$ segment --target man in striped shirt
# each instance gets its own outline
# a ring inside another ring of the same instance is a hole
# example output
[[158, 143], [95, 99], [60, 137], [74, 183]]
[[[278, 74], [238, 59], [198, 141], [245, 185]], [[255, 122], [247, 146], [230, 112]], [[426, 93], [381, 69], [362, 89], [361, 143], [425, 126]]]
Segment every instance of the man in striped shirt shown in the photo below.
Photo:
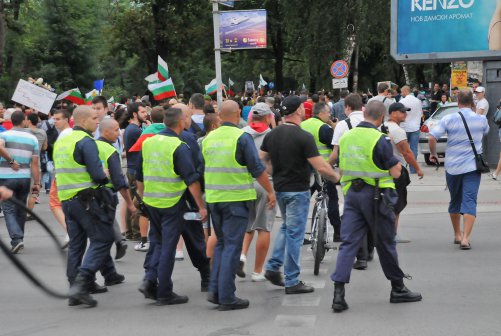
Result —
[[[459, 113], [453, 113], [444, 117], [429, 133], [430, 161], [438, 162], [436, 147], [437, 139], [446, 134], [448, 135], [445, 160], [446, 179], [451, 198], [449, 206], [449, 212], [454, 232], [454, 244], [460, 244], [461, 250], [467, 250], [471, 248], [469, 239], [476, 216], [477, 196], [481, 178], [480, 173], [476, 170], [475, 156], [462, 119]], [[460, 112], [464, 117], [472, 137], [477, 153], [482, 153], [482, 140], [489, 130], [488, 122], [485, 116], [479, 115], [472, 111], [473, 97], [471, 90], [463, 90], [458, 93], [458, 105]], [[462, 233], [460, 228], [461, 216], [463, 216], [464, 228]]]
[[[37, 138], [23, 129], [22, 125], [25, 119], [25, 114], [21, 111], [16, 111], [10, 116], [14, 128], [0, 134], [0, 186], [5, 186], [13, 191], [13, 196], [22, 203], [26, 203], [30, 190], [31, 178], [34, 182], [32, 192], [38, 194], [40, 187], [39, 154], [39, 147]], [[5, 201], [2, 205], [5, 216], [6, 225], [11, 239], [12, 252], [17, 253], [25, 247], [23, 242], [26, 214], [25, 210], [20, 208], [10, 201]]]

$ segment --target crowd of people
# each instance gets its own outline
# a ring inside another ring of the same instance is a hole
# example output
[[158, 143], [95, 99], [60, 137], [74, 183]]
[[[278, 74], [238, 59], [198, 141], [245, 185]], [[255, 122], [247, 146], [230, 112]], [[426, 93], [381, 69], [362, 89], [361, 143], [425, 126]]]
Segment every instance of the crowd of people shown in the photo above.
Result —
[[[12, 196], [33, 207], [41, 189], [49, 193], [50, 208], [65, 235], [63, 248], [68, 248], [67, 275], [70, 286], [69, 305], [97, 306], [97, 301], [90, 295], [107, 291], [107, 287], [123, 283], [125, 276], [117, 272], [110, 252], [115, 244], [115, 260], [126, 255], [127, 240], [137, 242], [133, 249], [145, 253], [144, 278], [139, 289], [146, 299], [156, 300], [157, 305], [185, 304], [189, 297], [174, 293], [172, 277], [175, 261], [183, 259], [183, 244], [194, 266], [200, 273], [200, 291], [208, 293], [207, 299], [222, 311], [247, 308], [250, 301], [236, 296], [235, 276], [245, 277], [248, 251], [256, 235], [256, 255], [251, 281], [267, 281], [285, 288], [285, 294], [312, 293], [314, 288], [300, 280], [300, 261], [311, 196], [318, 186], [309, 183], [313, 169], [324, 178], [329, 198], [328, 216], [334, 232], [333, 241], [341, 243], [335, 269], [331, 277], [335, 285], [332, 308], [336, 313], [347, 309], [344, 286], [349, 282], [351, 269], [366, 269], [376, 248], [384, 272], [391, 284], [390, 303], [420, 301], [421, 294], [409, 290], [402, 281], [406, 274], [399, 268], [396, 243], [410, 242], [397, 234], [398, 218], [407, 203], [407, 189], [412, 173], [423, 179], [424, 174], [417, 160], [417, 147], [423, 114], [421, 101], [409, 86], [403, 86], [397, 99], [387, 83], [379, 83], [377, 96], [370, 97], [342, 90], [338, 102], [330, 93], [253, 95], [227, 99], [220, 106], [210, 97], [195, 92], [186, 102], [181, 98], [167, 100], [153, 106], [147, 96], [121, 100], [119, 104], [109, 104], [104, 96], [96, 96], [90, 105], [75, 106], [63, 101], [57, 103], [47, 117], [25, 107], [1, 108], [0, 158], [0, 181], [3, 212], [11, 240], [11, 253], [19, 253], [24, 247], [25, 211], [7, 199]], [[449, 137], [445, 167], [451, 198], [449, 210], [454, 231], [454, 241], [463, 249], [471, 248], [469, 240], [476, 214], [475, 208], [480, 176], [474, 168], [475, 157], [464, 154], [473, 150], [464, 144], [466, 134], [459, 113], [443, 119], [430, 134], [430, 158], [438, 163], [435, 141], [447, 131]], [[463, 90], [454, 93], [461, 112], [470, 127], [478, 153], [482, 152], [481, 139], [489, 130], [485, 115], [489, 108], [484, 102], [485, 89], [479, 85], [473, 91]], [[267, 260], [277, 208], [282, 214], [282, 222]], [[339, 217], [338, 183], [344, 195], [344, 215]], [[104, 286], [97, 284], [95, 275], [99, 270], [104, 278]], [[464, 230], [460, 228], [461, 215], [464, 219]]]

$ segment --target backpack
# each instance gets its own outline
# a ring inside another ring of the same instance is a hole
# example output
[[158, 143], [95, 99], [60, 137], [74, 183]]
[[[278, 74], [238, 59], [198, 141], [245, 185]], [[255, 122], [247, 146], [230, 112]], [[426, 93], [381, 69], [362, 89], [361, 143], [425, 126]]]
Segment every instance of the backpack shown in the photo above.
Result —
[[47, 149], [48, 161], [53, 161], [53, 156], [54, 143], [55, 143], [57, 139], [59, 134], [57, 130], [54, 125], [52, 125], [47, 121], [45, 121], [47, 129], [46, 133], [47, 135], [47, 145], [48, 143]]
[[492, 121], [499, 127], [501, 127], [501, 108], [499, 109], [497, 109], [497, 110], [494, 115], [493, 114]]

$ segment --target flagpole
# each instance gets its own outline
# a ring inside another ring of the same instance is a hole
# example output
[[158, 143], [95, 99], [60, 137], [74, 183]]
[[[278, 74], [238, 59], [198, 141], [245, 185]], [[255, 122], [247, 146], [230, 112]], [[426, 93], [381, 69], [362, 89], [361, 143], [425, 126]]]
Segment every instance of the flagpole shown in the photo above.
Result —
[[212, 0], [213, 16], [214, 38], [214, 45], [216, 74], [217, 94], [217, 102], [220, 111], [222, 108], [222, 80], [221, 61], [220, 38], [219, 34], [220, 28], [220, 21], [218, 1], [216, 0]]

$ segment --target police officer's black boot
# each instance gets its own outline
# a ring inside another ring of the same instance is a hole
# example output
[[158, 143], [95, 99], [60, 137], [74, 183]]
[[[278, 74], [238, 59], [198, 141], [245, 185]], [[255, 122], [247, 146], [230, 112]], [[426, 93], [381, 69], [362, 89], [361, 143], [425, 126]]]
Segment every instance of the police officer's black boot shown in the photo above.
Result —
[[344, 283], [340, 283], [336, 282], [334, 286], [334, 296], [332, 306], [333, 311], [337, 313], [348, 309], [349, 308], [345, 300], [345, 292]]
[[89, 280], [85, 279], [82, 275], [78, 275], [75, 279], [73, 283], [70, 288], [69, 295], [69, 305], [74, 306], [74, 305], [83, 304], [87, 305], [91, 307], [95, 307], [97, 305], [97, 301], [90, 296], [88, 288], [88, 284]]
[[407, 288], [404, 284], [402, 279], [400, 280], [396, 280], [391, 282], [392, 284], [392, 288], [390, 296], [390, 302], [393, 303], [416, 302], [422, 300], [422, 295], [417, 292], [413, 292]]

